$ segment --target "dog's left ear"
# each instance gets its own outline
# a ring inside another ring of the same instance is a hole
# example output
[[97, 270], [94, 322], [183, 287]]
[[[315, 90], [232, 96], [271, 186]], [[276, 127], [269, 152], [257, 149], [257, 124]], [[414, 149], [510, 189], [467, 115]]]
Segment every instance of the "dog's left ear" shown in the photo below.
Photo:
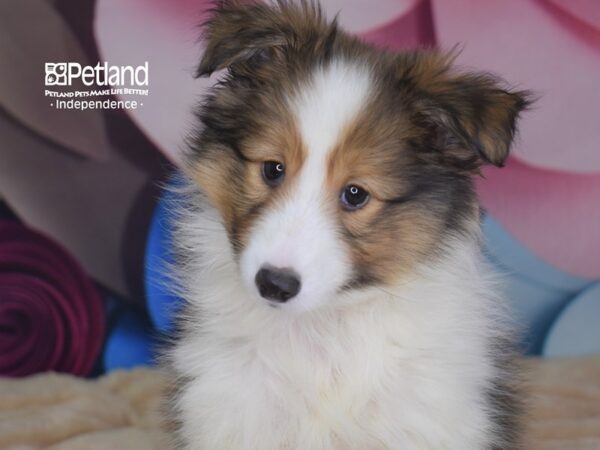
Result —
[[435, 136], [436, 145], [446, 161], [453, 162], [462, 169], [476, 171], [482, 163], [489, 163], [501, 168], [508, 156], [510, 147], [516, 131], [517, 121], [521, 112], [531, 104], [531, 94], [527, 91], [510, 91], [501, 87], [500, 83], [492, 76], [485, 74], [451, 74], [447, 72], [443, 77], [430, 84], [426, 89], [425, 114]]
[[208, 21], [203, 25], [205, 48], [204, 53], [196, 73], [197, 77], [207, 76], [216, 71], [242, 63], [249, 63], [255, 59], [263, 57], [269, 50], [277, 46], [283, 45], [283, 38], [269, 18], [273, 15], [270, 7], [263, 4], [244, 4], [240, 1], [234, 0], [222, 0], [217, 2]]
[[309, 1], [291, 2], [282, 0], [268, 4], [258, 1], [220, 0], [212, 11], [212, 15], [204, 25], [205, 50], [196, 73], [196, 77], [207, 76], [218, 70], [227, 68], [238, 74], [251, 72], [265, 62], [270, 60], [284, 48], [299, 49], [307, 45], [315, 45], [314, 39], [325, 33], [335, 32], [335, 24], [327, 24], [318, 3]]

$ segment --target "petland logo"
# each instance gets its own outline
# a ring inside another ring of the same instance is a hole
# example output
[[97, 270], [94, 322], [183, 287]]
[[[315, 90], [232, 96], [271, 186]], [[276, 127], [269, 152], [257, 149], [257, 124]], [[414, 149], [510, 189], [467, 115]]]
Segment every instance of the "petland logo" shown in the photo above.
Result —
[[95, 89], [87, 90], [64, 90], [56, 91], [45, 89], [45, 96], [59, 99], [68, 98], [72, 100], [58, 100], [50, 105], [57, 109], [136, 109], [144, 104], [133, 100], [74, 100], [78, 97], [82, 98], [112, 96], [148, 96], [149, 74], [148, 61], [136, 67], [130, 66], [120, 66], [110, 65], [106, 62], [98, 63], [94, 66], [83, 66], [76, 62], [45, 62], [45, 87], [71, 87], [76, 80], [88, 87], [94, 86]]
[[131, 66], [110, 66], [107, 62], [95, 64], [97, 66], [84, 66], [75, 62], [48, 63], [45, 64], [46, 86], [71, 86], [74, 79], [81, 79], [82, 83], [87, 86], [97, 85], [100, 86], [122, 86], [126, 84], [134, 86], [148, 86], [148, 62], [135, 68]]

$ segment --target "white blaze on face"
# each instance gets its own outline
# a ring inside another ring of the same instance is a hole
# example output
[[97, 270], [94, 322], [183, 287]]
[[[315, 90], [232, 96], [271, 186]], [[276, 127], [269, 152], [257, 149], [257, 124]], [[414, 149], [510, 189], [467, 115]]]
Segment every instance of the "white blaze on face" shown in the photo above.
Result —
[[324, 68], [317, 69], [306, 85], [301, 86], [294, 98], [290, 99], [290, 108], [295, 117], [307, 154], [300, 172], [293, 181], [288, 195], [263, 213], [263, 217], [257, 220], [251, 231], [248, 245], [241, 257], [241, 266], [244, 278], [249, 288], [258, 293], [254, 280], [257, 271], [265, 265], [291, 269], [299, 275], [301, 280], [301, 289], [298, 295], [287, 302], [286, 308], [298, 310], [310, 310], [322, 304], [347, 282], [351, 273], [351, 263], [348, 252], [339, 234], [337, 222], [331, 211], [325, 207], [326, 199], [333, 194], [326, 192], [327, 163], [329, 154], [335, 146], [343, 130], [356, 116], [368, 100], [372, 82], [368, 69], [337, 61]]

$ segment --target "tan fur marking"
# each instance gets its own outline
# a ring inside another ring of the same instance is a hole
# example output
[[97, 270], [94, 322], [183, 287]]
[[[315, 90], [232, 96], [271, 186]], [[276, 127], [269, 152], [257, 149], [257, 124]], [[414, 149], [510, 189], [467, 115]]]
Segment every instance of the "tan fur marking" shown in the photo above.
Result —
[[439, 238], [442, 225], [418, 204], [408, 204], [383, 212], [387, 201], [409, 192], [411, 188], [410, 182], [404, 172], [408, 171], [411, 158], [402, 144], [416, 132], [401, 116], [389, 117], [376, 114], [382, 108], [375, 100], [347, 128], [329, 157], [328, 166], [328, 187], [332, 194], [338, 196], [347, 184], [357, 184], [370, 193], [370, 201], [363, 208], [349, 212], [338, 206], [337, 213], [340, 223], [347, 231], [346, 238], [355, 266], [368, 269], [370, 274], [385, 282], [393, 282], [408, 274], [416, 264], [429, 254]]
[[[239, 245], [246, 245], [249, 231], [256, 218], [252, 211], [258, 207], [267, 207], [287, 191], [299, 172], [306, 157], [306, 152], [299, 133], [291, 117], [282, 115], [279, 122], [266, 123], [249, 138], [240, 144], [240, 150], [248, 161], [241, 161], [230, 155], [217, 160], [204, 159], [195, 165], [192, 176], [222, 214], [227, 230], [231, 233], [235, 233]], [[276, 187], [269, 187], [263, 179], [262, 166], [264, 161], [276, 161], [284, 163], [286, 170], [285, 178], [282, 184]], [[238, 181], [235, 177], [241, 177]]]
[[194, 180], [208, 197], [211, 202], [220, 212], [226, 224], [230, 223], [235, 215], [235, 206], [228, 185], [228, 181], [235, 170], [238, 163], [233, 157], [223, 157], [219, 160], [211, 159], [204, 159], [195, 163], [192, 167], [188, 169], [190, 178]]

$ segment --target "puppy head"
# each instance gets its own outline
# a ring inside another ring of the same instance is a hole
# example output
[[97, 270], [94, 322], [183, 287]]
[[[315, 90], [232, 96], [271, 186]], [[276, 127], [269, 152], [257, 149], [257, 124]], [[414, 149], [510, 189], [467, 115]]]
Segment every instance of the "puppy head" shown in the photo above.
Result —
[[461, 73], [451, 69], [452, 57], [431, 52], [395, 53], [378, 50], [342, 32], [335, 22], [326, 22], [318, 6], [310, 2], [243, 5], [235, 1], [223, 1], [206, 25], [206, 49], [198, 70], [199, 77], [224, 68], [227, 72], [197, 111], [202, 125], [192, 143], [189, 158], [190, 173], [220, 213], [249, 292], [287, 309], [308, 310], [334, 303], [339, 293], [368, 286], [394, 285], [420, 264], [441, 254], [450, 238], [467, 234], [478, 225], [478, 207], [470, 178], [485, 163], [501, 166], [507, 157], [519, 113], [528, 105], [527, 93], [506, 91], [490, 75]]

